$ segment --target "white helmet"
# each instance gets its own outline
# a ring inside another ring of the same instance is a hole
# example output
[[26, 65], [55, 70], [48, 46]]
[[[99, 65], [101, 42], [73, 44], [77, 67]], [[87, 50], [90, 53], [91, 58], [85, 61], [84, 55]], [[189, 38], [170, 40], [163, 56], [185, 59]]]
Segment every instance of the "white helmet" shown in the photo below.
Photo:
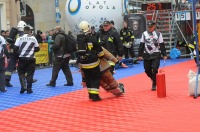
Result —
[[90, 26], [88, 22], [86, 21], [82, 21], [79, 25], [80, 30], [82, 30], [84, 32], [88, 32], [90, 30]]
[[33, 30], [33, 27], [29, 25], [26, 25], [31, 29], [29, 30]]
[[23, 21], [19, 21], [18, 24], [17, 29], [18, 27], [18, 31], [23, 31], [25, 26], [28, 25]]

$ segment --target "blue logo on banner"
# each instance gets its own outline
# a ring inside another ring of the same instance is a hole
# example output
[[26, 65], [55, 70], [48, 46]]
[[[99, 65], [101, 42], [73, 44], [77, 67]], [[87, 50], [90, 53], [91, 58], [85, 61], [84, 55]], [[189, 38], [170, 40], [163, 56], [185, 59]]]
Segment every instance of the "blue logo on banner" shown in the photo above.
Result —
[[75, 8], [71, 8], [71, 4], [72, 0], [70, 0], [68, 4], [68, 10], [71, 15], [76, 15], [80, 9], [81, 5], [81, 0], [77, 0], [78, 4]]

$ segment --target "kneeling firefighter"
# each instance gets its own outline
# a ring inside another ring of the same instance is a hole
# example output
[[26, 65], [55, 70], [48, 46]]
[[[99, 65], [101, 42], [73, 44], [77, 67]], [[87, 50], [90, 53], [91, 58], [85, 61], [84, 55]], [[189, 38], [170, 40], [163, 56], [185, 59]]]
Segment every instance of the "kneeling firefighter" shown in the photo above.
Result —
[[78, 61], [80, 64], [81, 69], [85, 76], [84, 76], [83, 80], [84, 82], [85, 80], [88, 91], [89, 97], [92, 101], [100, 101], [101, 99], [99, 96], [99, 91], [101, 75], [100, 68], [99, 66], [100, 62], [99, 58], [103, 57], [104, 55], [104, 53], [102, 47], [98, 43], [96, 38], [91, 34], [90, 27], [89, 23], [87, 21], [83, 21], [79, 24], [79, 28], [80, 28], [82, 32], [81, 33], [77, 35], [77, 39], [78, 47], [77, 53], [78, 57]]

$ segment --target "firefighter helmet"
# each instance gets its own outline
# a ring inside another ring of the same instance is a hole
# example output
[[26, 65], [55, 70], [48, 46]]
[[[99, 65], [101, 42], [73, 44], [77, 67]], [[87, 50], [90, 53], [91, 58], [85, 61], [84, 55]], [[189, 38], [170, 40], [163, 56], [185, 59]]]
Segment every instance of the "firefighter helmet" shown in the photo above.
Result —
[[82, 21], [79, 25], [80, 30], [82, 30], [84, 32], [88, 32], [90, 30], [90, 26], [88, 22], [86, 21]]
[[17, 29], [18, 27], [18, 31], [23, 31], [24, 28], [27, 24], [23, 21], [19, 21], [18, 24]]

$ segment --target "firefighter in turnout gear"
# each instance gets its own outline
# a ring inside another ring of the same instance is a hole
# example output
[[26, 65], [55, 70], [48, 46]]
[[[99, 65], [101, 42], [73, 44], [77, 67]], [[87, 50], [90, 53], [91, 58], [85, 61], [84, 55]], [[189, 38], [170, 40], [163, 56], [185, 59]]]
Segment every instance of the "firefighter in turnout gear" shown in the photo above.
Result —
[[[193, 35], [193, 37], [191, 41], [190, 43], [189, 41], [188, 45], [184, 40], [183, 42], [179, 41], [177, 41], [177, 45], [180, 47], [186, 47], [186, 53], [190, 53], [191, 56], [191, 58], [192, 56], [197, 64], [196, 60], [197, 62], [196, 57], [196, 46], [195, 35]], [[199, 55], [200, 53], [200, 47], [199, 49]]]
[[[190, 43], [187, 45], [189, 49], [190, 47], [191, 51], [193, 51], [193, 53], [190, 53], [194, 57], [195, 63], [197, 63], [196, 57], [198, 57], [196, 56], [196, 41], [194, 41], [194, 39], [193, 39], [193, 43]], [[200, 48], [198, 49], [199, 50], [199, 55], [200, 55]], [[193, 37], [194, 38], [194, 37]]]
[[120, 38], [122, 42], [124, 47], [124, 51], [125, 59], [128, 59], [129, 57], [129, 52], [132, 59], [133, 58], [135, 60], [133, 60], [135, 64], [137, 63], [137, 59], [135, 59], [134, 45], [133, 47], [134, 42], [134, 38], [133, 31], [127, 26], [127, 22], [125, 20], [123, 23], [123, 27], [120, 31]]
[[[21, 86], [20, 94], [21, 93], [22, 95], [26, 90], [28, 95], [29, 94], [33, 93], [32, 88], [32, 83], [33, 77], [35, 70], [35, 59], [34, 52], [38, 52], [39, 50], [39, 45], [35, 37], [29, 34], [30, 32], [30, 28], [29, 26], [25, 26], [24, 29], [24, 35], [18, 38], [17, 39], [14, 46], [14, 52], [18, 53], [19, 55], [18, 70], [18, 74]], [[27, 76], [25, 76], [25, 73], [27, 73]]]
[[77, 53], [78, 55], [78, 61], [80, 64], [81, 69], [83, 72], [85, 76], [83, 78], [83, 82], [86, 82], [87, 90], [88, 88], [89, 98], [93, 101], [100, 101], [101, 99], [99, 96], [99, 91], [101, 75], [100, 68], [99, 66], [100, 62], [99, 58], [103, 57], [104, 55], [104, 53], [102, 47], [98, 43], [96, 37], [92, 36], [89, 23], [87, 21], [83, 21], [79, 24], [79, 28], [83, 31], [81, 33], [77, 35], [78, 49]]
[[[117, 57], [119, 61], [122, 60], [123, 54], [123, 45], [121, 39], [120, 41], [120, 36], [118, 32], [115, 30], [111, 28], [111, 24], [110, 21], [104, 21], [103, 26], [103, 30], [98, 33], [97, 36], [98, 41], [101, 45], [103, 47], [106, 49], [112, 54], [116, 57]], [[111, 73], [113, 73], [114, 69], [115, 63], [114, 63], [110, 61], [109, 62], [111, 66]], [[128, 67], [125, 64], [121, 63], [119, 64], [123, 67]]]
[[152, 81], [152, 89], [150, 90], [155, 91], [156, 89], [156, 74], [158, 73], [158, 69], [160, 65], [161, 53], [165, 61], [167, 58], [167, 56], [165, 46], [163, 40], [162, 34], [161, 33], [156, 31], [156, 23], [153, 21], [149, 21], [148, 24], [148, 31], [143, 32], [138, 51], [138, 58], [140, 61], [143, 57], [144, 61], [144, 66], [145, 72], [147, 75]]

